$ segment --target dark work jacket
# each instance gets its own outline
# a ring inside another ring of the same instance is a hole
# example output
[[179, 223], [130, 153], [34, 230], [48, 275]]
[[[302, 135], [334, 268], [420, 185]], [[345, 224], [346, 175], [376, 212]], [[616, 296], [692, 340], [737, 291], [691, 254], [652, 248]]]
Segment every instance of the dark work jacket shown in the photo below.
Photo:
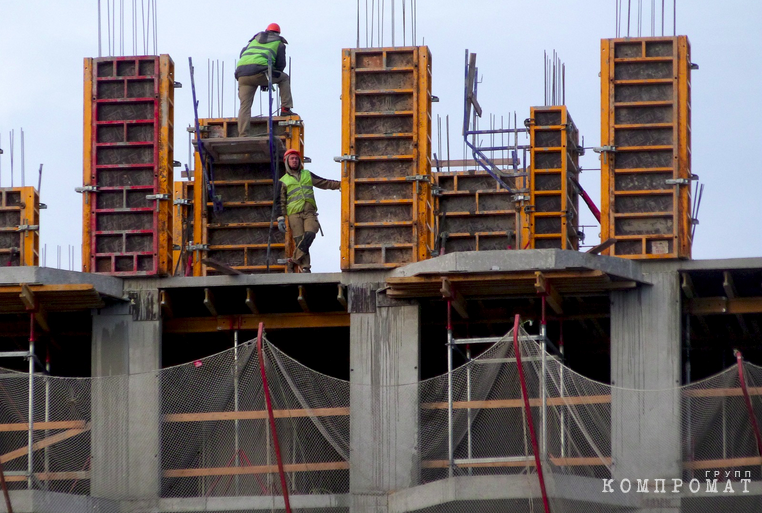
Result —
[[[249, 43], [255, 39], [261, 43], [268, 43], [276, 41], [282, 42], [278, 47], [276, 58], [273, 67], [276, 72], [283, 71], [286, 65], [286, 48], [287, 40], [274, 31], [264, 31], [256, 34], [253, 38], [249, 40]], [[236, 67], [235, 78], [237, 79], [242, 76], [250, 76], [259, 74], [267, 70], [267, 65], [250, 64]], [[239, 57], [242, 57], [248, 46], [248, 44], [242, 49]], [[276, 79], [280, 73], [274, 73]]]

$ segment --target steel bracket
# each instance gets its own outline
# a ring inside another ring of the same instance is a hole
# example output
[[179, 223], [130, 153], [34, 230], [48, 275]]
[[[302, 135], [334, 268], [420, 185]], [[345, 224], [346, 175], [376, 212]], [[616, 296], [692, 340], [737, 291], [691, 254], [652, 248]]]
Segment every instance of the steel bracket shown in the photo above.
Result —
[[668, 185], [690, 185], [690, 179], [686, 178], [678, 178], [676, 179], [666, 179], [665, 182]]
[[171, 199], [169, 194], [156, 194], [154, 195], [146, 195], [146, 199], [148, 200], [163, 201]]
[[75, 192], [79, 193], [92, 192], [97, 192], [97, 186], [89, 185], [88, 186], [78, 187], [75, 188]]
[[188, 244], [186, 248], [189, 251], [206, 251], [210, 248], [208, 244]]
[[39, 225], [22, 225], [18, 226], [17, 231], [21, 232], [22, 231], [35, 231], [39, 230]]
[[336, 162], [345, 162], [343, 161], [357, 162], [358, 160], [357, 156], [355, 155], [344, 155], [340, 156], [337, 156], [332, 159]]
[[532, 198], [528, 195], [521, 194], [517, 194], [513, 196], [513, 201], [515, 202], [524, 201], [528, 201]]
[[406, 176], [405, 179], [406, 181], [421, 182], [426, 182], [430, 184], [431, 180], [430, 176], [426, 175], [415, 175], [413, 176]]
[[173, 205], [190, 205], [192, 204], [192, 200], [188, 199], [177, 199], [173, 201]]
[[[211, 131], [211, 127], [207, 126], [199, 126], [199, 132], [203, 133], [205, 132], [209, 132]], [[195, 133], [196, 131], [195, 127], [193, 126], [190, 126], [186, 127], [187, 132], [191, 133]]]
[[278, 126], [293, 126], [301, 127], [305, 126], [303, 120], [286, 120], [284, 121], [280, 121], [278, 122]]
[[612, 152], [610, 153], [616, 152], [616, 147], [614, 146], [603, 146], [599, 147], [594, 147], [592, 148], [595, 153], [605, 153]]

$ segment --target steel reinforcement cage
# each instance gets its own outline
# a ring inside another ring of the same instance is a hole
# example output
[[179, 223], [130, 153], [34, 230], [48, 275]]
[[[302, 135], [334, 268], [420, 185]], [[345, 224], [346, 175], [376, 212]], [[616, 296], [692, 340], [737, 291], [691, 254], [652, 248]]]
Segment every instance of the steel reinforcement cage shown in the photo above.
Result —
[[430, 258], [434, 245], [434, 218], [431, 191], [431, 56], [427, 46], [343, 50], [342, 119], [342, 221], [341, 270], [384, 268], [394, 267]]
[[497, 181], [484, 170], [469, 170], [452, 172], [437, 172], [433, 173], [435, 187], [436, 229], [440, 254], [464, 251], [502, 250], [516, 248], [516, 227], [517, 215], [512, 193], [501, 187]]
[[167, 275], [172, 271], [172, 224], [171, 189], [173, 181], [174, 63], [168, 55], [154, 56], [86, 58], [84, 62], [84, 187], [77, 189], [83, 193], [83, 271], [123, 276]]
[[[258, 156], [247, 153], [237, 153], [234, 146], [220, 151], [217, 160], [206, 166], [215, 193], [221, 201], [222, 210], [216, 212], [206, 187], [193, 187], [193, 239], [183, 241], [187, 251], [189, 242], [193, 260], [193, 276], [221, 275], [224, 267], [243, 273], [282, 272], [286, 271], [285, 259], [293, 254], [294, 243], [289, 230], [287, 236], [280, 233], [275, 222], [271, 223], [274, 193], [268, 149], [268, 117], [253, 117], [251, 123], [249, 143], [261, 143], [263, 153]], [[272, 118], [276, 148], [280, 148], [276, 157], [278, 176], [283, 174], [282, 155], [285, 150], [296, 149], [304, 156], [304, 124], [297, 116]], [[202, 141], [206, 139], [235, 138], [239, 141], [236, 118], [199, 119]], [[203, 170], [200, 155], [197, 148], [195, 154], [194, 184], [204, 183]], [[268, 267], [267, 255], [268, 239], [270, 247], [270, 259]], [[252, 144], [246, 144], [246, 151], [250, 149]]]
[[629, 258], [691, 258], [691, 185], [692, 181], [690, 141], [690, 45], [686, 36], [648, 38], [606, 39], [601, 41], [602, 143], [602, 194], [601, 237], [603, 241], [612, 238], [617, 242], [605, 254]]
[[7, 188], [0, 188], [0, 266], [39, 266], [39, 196], [37, 191], [31, 187]]
[[530, 199], [524, 213], [522, 249], [543, 249], [548, 248], [574, 250], [579, 250], [579, 197], [575, 184], [579, 178], [579, 133], [565, 105], [555, 106], [534, 107], [530, 108], [530, 143], [531, 165], [528, 188]]

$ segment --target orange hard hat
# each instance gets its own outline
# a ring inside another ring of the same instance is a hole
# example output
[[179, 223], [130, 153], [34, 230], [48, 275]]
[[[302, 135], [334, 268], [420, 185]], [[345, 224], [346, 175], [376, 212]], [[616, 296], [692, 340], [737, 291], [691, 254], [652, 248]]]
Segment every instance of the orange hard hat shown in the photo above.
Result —
[[289, 149], [284, 153], [284, 157], [283, 158], [284, 162], [287, 162], [288, 157], [293, 154], [299, 157], [301, 162], [301, 156], [299, 151], [295, 149]]
[[281, 31], [279, 24], [275, 23], [271, 23], [267, 26], [266, 31], [271, 31], [275, 32], [280, 33]]

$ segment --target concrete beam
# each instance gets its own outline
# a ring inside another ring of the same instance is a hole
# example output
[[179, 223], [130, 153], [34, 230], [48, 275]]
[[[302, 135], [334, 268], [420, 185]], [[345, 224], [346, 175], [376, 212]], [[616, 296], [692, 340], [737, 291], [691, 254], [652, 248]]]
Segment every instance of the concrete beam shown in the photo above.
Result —
[[62, 284], [92, 284], [97, 292], [106, 296], [117, 298], [123, 298], [123, 279], [114, 277], [96, 274], [48, 268], [21, 266], [23, 267], [0, 267], [0, 285], [37, 284], [53, 285]]
[[[235, 496], [233, 497], [210, 497], [159, 499], [158, 504], [158, 511], [165, 513], [227, 511], [268, 511], [285, 509], [283, 496]], [[289, 495], [291, 507], [297, 509], [349, 508], [349, 495], [329, 495]]]

